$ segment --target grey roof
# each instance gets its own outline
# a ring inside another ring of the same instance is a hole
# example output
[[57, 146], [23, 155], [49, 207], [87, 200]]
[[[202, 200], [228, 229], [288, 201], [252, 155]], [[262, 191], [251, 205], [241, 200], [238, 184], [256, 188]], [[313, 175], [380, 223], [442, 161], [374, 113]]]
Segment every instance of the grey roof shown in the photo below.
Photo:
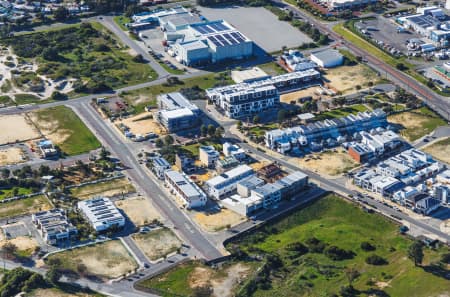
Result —
[[258, 193], [263, 196], [267, 196], [274, 193], [281, 190], [280, 189], [278, 186], [268, 183], [270, 184], [266, 184], [253, 190], [254, 192]]
[[176, 184], [179, 190], [184, 193], [185, 196], [189, 197], [193, 197], [201, 195], [200, 191], [198, 191], [196, 187], [193, 186], [193, 185], [185, 176], [178, 172], [173, 170], [169, 170], [165, 172], [167, 178], [171, 180], [172, 182]]
[[311, 55], [315, 56], [315, 57], [324, 62], [324, 64], [327, 64], [329, 62], [331, 62], [337, 59], [342, 59], [343, 57], [339, 52], [339, 51], [331, 49], [327, 49], [325, 50], [319, 51], [311, 53]]
[[245, 179], [238, 183], [241, 185], [247, 188], [253, 189], [260, 185], [264, 183], [264, 181], [256, 176], [251, 176]]
[[154, 158], [153, 159], [153, 163], [158, 166], [161, 167], [170, 167], [170, 165], [167, 160], [161, 157], [156, 157]]
[[180, 26], [199, 23], [203, 20], [198, 16], [196, 15], [174, 15], [174, 17], [172, 17], [167, 21], [169, 22], [173, 25], [176, 26]]
[[182, 108], [184, 107], [189, 109], [192, 111], [198, 111], [199, 109], [196, 105], [192, 103], [182, 94], [178, 92], [174, 92], [170, 93], [164, 94], [158, 96], [158, 100], [160, 100], [166, 107], [166, 109], [170, 110]]

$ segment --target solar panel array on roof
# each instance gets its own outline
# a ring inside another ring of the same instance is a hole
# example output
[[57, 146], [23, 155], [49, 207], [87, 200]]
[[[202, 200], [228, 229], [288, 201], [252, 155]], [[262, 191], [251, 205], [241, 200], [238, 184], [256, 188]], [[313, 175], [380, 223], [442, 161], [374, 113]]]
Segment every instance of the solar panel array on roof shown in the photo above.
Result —
[[215, 36], [210, 36], [207, 38], [217, 46], [219, 47], [223, 45], [219, 42], [218, 41], [218, 40], [213, 37]]
[[244, 42], [245, 40], [245, 38], [238, 32], [231, 32], [230, 34], [240, 43]]
[[233, 38], [232, 37], [231, 35], [227, 34], [223, 34], [223, 37], [230, 43], [234, 45], [235, 44], [237, 44], [240, 43]]
[[228, 27], [221, 23], [214, 23], [207, 25], [212, 28], [217, 32], [219, 32], [229, 30], [229, 28]]

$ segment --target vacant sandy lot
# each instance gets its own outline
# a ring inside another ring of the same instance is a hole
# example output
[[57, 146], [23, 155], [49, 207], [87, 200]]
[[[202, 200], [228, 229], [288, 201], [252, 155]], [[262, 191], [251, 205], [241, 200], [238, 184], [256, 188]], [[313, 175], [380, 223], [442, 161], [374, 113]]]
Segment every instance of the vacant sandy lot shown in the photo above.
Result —
[[324, 79], [330, 87], [345, 94], [356, 91], [356, 86], [359, 85], [362, 87], [366, 86], [368, 82], [375, 82], [377, 78], [374, 72], [370, 69], [363, 65], [359, 64], [355, 66], [343, 66], [326, 70], [326, 74], [324, 75]]
[[212, 213], [199, 212], [195, 214], [194, 218], [196, 222], [200, 225], [202, 229], [208, 232], [216, 232], [226, 228], [228, 225], [233, 226], [242, 222], [247, 219], [232, 211], [227, 209], [222, 209], [221, 211]]
[[52, 288], [50, 289], [40, 289], [33, 291], [33, 292], [26, 295], [28, 297], [93, 297], [98, 295], [87, 294], [85, 293], [65, 293], [57, 289]]
[[316, 154], [312, 154], [300, 159], [292, 158], [293, 165], [297, 161], [301, 167], [307, 168], [314, 171], [331, 176], [337, 176], [354, 168], [359, 165], [350, 157], [346, 151], [342, 149], [338, 149], [336, 153], [329, 151]]
[[87, 273], [107, 278], [116, 278], [133, 270], [137, 267], [137, 264], [119, 240], [112, 240], [107, 242], [90, 246], [75, 249], [51, 255], [49, 258], [59, 258], [62, 262], [63, 267], [75, 271], [78, 264], [83, 263], [87, 268]]
[[[13, 239], [8, 240], [8, 242], [13, 244], [18, 247], [16, 248], [20, 251], [26, 251], [30, 253], [31, 254], [38, 245], [37, 241], [34, 238], [25, 236], [21, 236]], [[0, 247], [1, 247], [7, 242], [4, 240], [0, 242]]]
[[447, 139], [441, 140], [426, 146], [423, 150], [431, 155], [435, 158], [439, 160], [448, 164], [450, 164], [450, 138], [445, 138]]
[[240, 263], [229, 266], [219, 275], [213, 270], [208, 267], [196, 267], [193, 271], [189, 276], [189, 285], [191, 288], [202, 287], [202, 286], [211, 285], [213, 289], [213, 296], [218, 297], [229, 297], [233, 296], [233, 292], [232, 288], [242, 280], [246, 278], [250, 271], [250, 267]]
[[164, 256], [177, 250], [181, 246], [181, 242], [172, 231], [166, 228], [160, 228], [162, 229], [153, 230], [145, 234], [135, 234], [132, 236], [134, 240], [138, 246], [150, 260], [156, 260]]
[[136, 116], [130, 117], [117, 122], [119, 124], [123, 124], [127, 126], [133, 134], [138, 135], [138, 134], [143, 135], [150, 133], [155, 133], [160, 135], [162, 134], [166, 134], [165, 130], [154, 120], [154, 114], [149, 112], [145, 112]]
[[22, 142], [28, 140], [39, 138], [41, 136], [30, 120], [29, 120], [23, 115], [5, 115], [0, 117], [0, 125], [1, 129], [0, 138], [0, 144], [13, 143], [17, 141]]
[[320, 89], [321, 91], [320, 87], [311, 87], [306, 89], [281, 95], [280, 97], [280, 101], [284, 103], [290, 104], [291, 101], [295, 101], [298, 105], [298, 99], [311, 96], [312, 98], [320, 97], [318, 96]]
[[39, 116], [38, 116], [37, 112], [27, 113], [33, 123], [38, 127], [40, 131], [46, 138], [50, 140], [55, 144], [59, 144], [64, 143], [64, 141], [70, 137], [72, 133], [72, 131], [64, 129], [59, 129], [59, 123], [57, 120], [51, 121], [49, 119], [45, 121], [39, 120]]
[[115, 202], [116, 206], [124, 211], [128, 217], [136, 226], [140, 226], [145, 225], [151, 223], [154, 219], [161, 220], [161, 217], [159, 213], [150, 202], [148, 199], [141, 197], [134, 197], [136, 198], [131, 198], [123, 200], [119, 200]]
[[94, 184], [87, 185], [75, 188], [71, 188], [71, 192], [72, 196], [76, 197], [83, 200], [91, 198], [97, 196], [112, 197], [117, 195], [130, 193], [135, 191], [135, 189], [131, 183], [125, 178], [119, 178], [109, 181], [101, 182]]
[[0, 149], [0, 166], [10, 165], [19, 163], [23, 162], [27, 159], [26, 158], [22, 149], [15, 147], [10, 147], [12, 148]]

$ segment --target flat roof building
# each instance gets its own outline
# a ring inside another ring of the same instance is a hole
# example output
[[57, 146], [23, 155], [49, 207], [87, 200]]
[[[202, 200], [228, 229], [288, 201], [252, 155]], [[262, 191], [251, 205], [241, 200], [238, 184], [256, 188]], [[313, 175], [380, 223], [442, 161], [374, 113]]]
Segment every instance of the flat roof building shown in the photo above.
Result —
[[173, 195], [174, 193], [176, 197], [180, 199], [185, 207], [189, 209], [194, 208], [201, 207], [205, 205], [207, 201], [207, 198], [204, 192], [183, 173], [178, 172], [173, 170], [166, 170], [165, 173], [165, 181]]
[[152, 159], [152, 170], [159, 179], [164, 180], [164, 173], [165, 171], [170, 169], [171, 167], [167, 160], [161, 157], [156, 157]]
[[179, 92], [165, 94], [157, 96], [157, 101], [159, 109], [157, 113], [157, 121], [171, 133], [196, 127], [201, 122], [199, 117], [202, 111], [194, 104], [193, 104]]
[[231, 76], [232, 80], [236, 83], [250, 83], [255, 81], [262, 80], [270, 78], [270, 75], [269, 75], [260, 68], [258, 67], [253, 67], [253, 68], [245, 70], [232, 70], [231, 72]]
[[232, 194], [236, 191], [238, 183], [247, 177], [251, 176], [255, 174], [252, 168], [246, 165], [241, 165], [237, 167], [210, 179], [204, 183], [206, 187], [209, 195], [216, 199], [221, 199]]
[[78, 232], [77, 228], [72, 225], [68, 219], [65, 211], [61, 209], [58, 208], [47, 211], [44, 211], [32, 214], [32, 221], [35, 225], [43, 239], [49, 244], [55, 245], [60, 243], [64, 241], [73, 239], [77, 236]]
[[220, 156], [219, 152], [215, 150], [216, 149], [212, 146], [200, 146], [199, 149], [199, 159], [201, 163], [209, 168], [213, 167], [219, 158]]
[[319, 66], [325, 68], [330, 68], [339, 66], [343, 64], [344, 60], [344, 59], [343, 55], [339, 53], [339, 51], [332, 49], [325, 49], [327, 50], [315, 51], [317, 52], [312, 52], [310, 57], [311, 61], [315, 63]]
[[122, 228], [125, 224], [125, 218], [116, 207], [110, 199], [103, 197], [99, 197], [91, 199], [78, 202], [78, 207], [93, 228], [97, 232], [102, 232], [107, 231], [112, 228]]

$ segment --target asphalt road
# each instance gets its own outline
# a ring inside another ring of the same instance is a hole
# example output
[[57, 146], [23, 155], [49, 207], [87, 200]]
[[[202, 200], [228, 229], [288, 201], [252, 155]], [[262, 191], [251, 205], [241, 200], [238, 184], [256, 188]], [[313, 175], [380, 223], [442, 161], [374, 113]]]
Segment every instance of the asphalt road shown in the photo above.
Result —
[[167, 197], [165, 193], [160, 189], [160, 185], [156, 184], [148, 175], [146, 170], [140, 165], [129, 143], [127, 143], [119, 136], [114, 128], [110, 126], [108, 122], [104, 121], [98, 113], [86, 102], [73, 102], [69, 105], [89, 127], [104, 145], [116, 156], [122, 161], [127, 169], [126, 172], [133, 181], [142, 191], [144, 196], [151, 200], [162, 212], [163, 216], [169, 219], [183, 237], [183, 239], [200, 252], [208, 260], [223, 256], [219, 250], [210, 242], [203, 235], [196, 227], [182, 212], [171, 198]]
[[400, 71], [394, 68], [360, 48], [347, 41], [340, 35], [336, 33], [328, 26], [324, 24], [295, 7], [285, 3], [281, 0], [271, 0], [276, 6], [284, 7], [298, 15], [312, 24], [322, 32], [328, 34], [333, 39], [340, 42], [356, 55], [362, 57], [367, 60], [367, 64], [376, 70], [381, 74], [405, 89], [410, 92], [415, 94], [425, 102], [443, 117], [448, 120], [450, 120], [450, 99], [437, 94], [411, 77]]

